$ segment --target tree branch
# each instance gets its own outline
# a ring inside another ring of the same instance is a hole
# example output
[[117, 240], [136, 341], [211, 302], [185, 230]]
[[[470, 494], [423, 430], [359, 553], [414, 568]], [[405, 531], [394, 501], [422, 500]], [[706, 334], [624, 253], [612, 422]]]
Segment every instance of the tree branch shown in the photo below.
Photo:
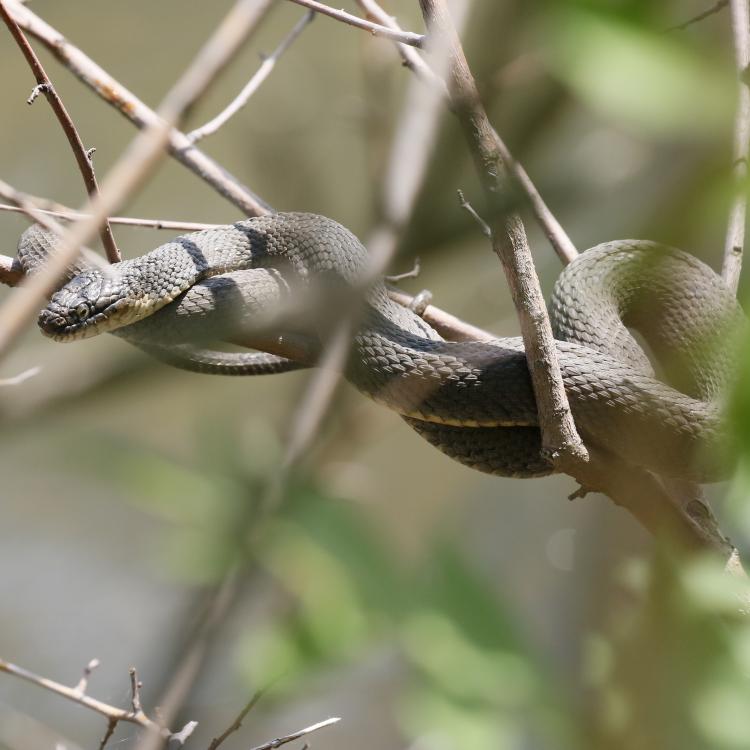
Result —
[[187, 137], [191, 143], [195, 143], [204, 138], [217, 132], [225, 123], [246, 106], [249, 100], [271, 73], [275, 67], [277, 62], [314, 19], [316, 15], [315, 11], [308, 11], [298, 22], [272, 53], [264, 58], [259, 68], [234, 100], [221, 112], [211, 120], [202, 126], [188, 133]]
[[342, 10], [338, 10], [315, 0], [289, 0], [299, 5], [335, 19], [343, 23], [368, 31], [375, 36], [379, 36], [408, 45], [416, 47], [423, 47], [425, 35], [412, 32], [398, 31], [383, 25], [366, 20]]
[[[92, 197], [98, 195], [99, 190], [91, 159], [69, 114], [40, 62], [17, 23], [10, 14], [2, 1], [0, 1], [0, 14], [31, 68], [37, 83], [36, 90], [44, 93], [66, 136], [74, 155], [85, 184], [88, 195]], [[105, 219], [101, 229], [101, 238], [107, 257], [112, 264], [121, 261], [121, 255], [115, 241], [109, 222]], [[33, 103], [34, 93], [28, 102]]]
[[750, 85], [747, 77], [750, 64], [750, 10], [748, 0], [730, 0], [731, 21], [734, 43], [736, 64], [738, 75], [738, 91], [737, 110], [735, 118], [733, 160], [733, 177], [735, 194], [731, 205], [725, 242], [722, 275], [729, 288], [736, 292], [738, 287], [745, 241], [747, 198], [748, 158], [750, 154]]
[[444, 0], [419, 0], [428, 27], [445, 48], [449, 61], [449, 95], [453, 110], [461, 125], [489, 205], [499, 210], [500, 217], [492, 223], [492, 245], [504, 268], [520, 323], [529, 369], [536, 398], [544, 451], [559, 470], [567, 471], [587, 461], [587, 452], [575, 429], [557, 358], [556, 347], [544, 300], [522, 222], [518, 216], [509, 214], [500, 202], [507, 191], [507, 180], [497, 136], [490, 124]]
[[[129, 217], [112, 216], [108, 218], [110, 224], [163, 230], [191, 232], [214, 228], [222, 225], [208, 223]], [[81, 220], [89, 215], [60, 205], [61, 210], [54, 210], [37, 208], [38, 215], [69, 221]], [[0, 203], [0, 211], [28, 214], [26, 209], [16, 206]]]
[[95, 712], [107, 718], [110, 724], [116, 724], [122, 722], [134, 724], [164, 737], [170, 736], [170, 732], [148, 717], [134, 700], [130, 709], [121, 709], [87, 695], [83, 689], [78, 685], [71, 687], [39, 675], [9, 662], [0, 659], [0, 671], [14, 676], [36, 685]]

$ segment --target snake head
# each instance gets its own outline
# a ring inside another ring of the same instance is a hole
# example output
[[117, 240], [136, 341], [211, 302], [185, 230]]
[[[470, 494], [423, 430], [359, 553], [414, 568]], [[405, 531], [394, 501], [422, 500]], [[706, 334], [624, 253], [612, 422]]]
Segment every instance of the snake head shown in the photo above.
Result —
[[109, 275], [99, 269], [88, 269], [75, 277], [52, 296], [46, 308], [41, 311], [38, 320], [39, 327], [45, 335], [58, 341], [71, 341], [89, 337], [105, 331], [112, 330], [128, 323], [127, 315], [120, 314], [127, 305], [120, 279]]

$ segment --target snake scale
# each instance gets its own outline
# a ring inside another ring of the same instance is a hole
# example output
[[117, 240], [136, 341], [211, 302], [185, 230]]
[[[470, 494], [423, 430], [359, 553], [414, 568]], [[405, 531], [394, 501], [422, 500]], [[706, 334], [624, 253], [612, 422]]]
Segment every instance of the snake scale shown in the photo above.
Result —
[[[575, 422], [585, 442], [655, 472], [695, 481], [715, 481], [726, 476], [728, 465], [721, 457], [725, 438], [721, 398], [734, 372], [730, 332], [745, 319], [735, 299], [712, 269], [684, 252], [647, 241], [625, 240], [606, 243], [584, 252], [563, 271], [555, 286], [550, 307], [562, 373]], [[59, 341], [70, 341], [109, 331], [179, 365], [210, 372], [243, 373], [275, 372], [300, 366], [273, 355], [222, 352], [187, 346], [173, 331], [208, 331], [218, 318], [240, 311], [249, 318], [294, 289], [282, 289], [280, 268], [303, 288], [322, 283], [325, 295], [359, 284], [368, 269], [368, 254], [356, 237], [335, 221], [314, 214], [278, 213], [179, 237], [138, 258], [102, 269], [79, 262], [39, 316], [41, 331]], [[424, 438], [451, 457], [473, 468], [505, 476], [541, 476], [554, 470], [541, 451], [536, 407], [521, 338], [503, 338], [488, 342], [446, 342], [416, 314], [390, 300], [383, 282], [369, 286], [345, 373], [349, 381], [364, 394], [398, 412]], [[34, 225], [21, 236], [17, 259], [26, 272], [33, 272], [55, 245], [52, 235]]]

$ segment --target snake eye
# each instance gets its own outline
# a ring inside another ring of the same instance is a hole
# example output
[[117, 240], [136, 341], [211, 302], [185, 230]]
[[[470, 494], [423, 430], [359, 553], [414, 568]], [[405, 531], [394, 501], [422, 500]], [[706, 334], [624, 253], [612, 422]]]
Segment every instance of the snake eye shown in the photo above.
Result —
[[77, 317], [80, 321], [84, 321], [88, 318], [90, 310], [88, 305], [84, 303], [81, 303], [75, 307], [75, 313]]

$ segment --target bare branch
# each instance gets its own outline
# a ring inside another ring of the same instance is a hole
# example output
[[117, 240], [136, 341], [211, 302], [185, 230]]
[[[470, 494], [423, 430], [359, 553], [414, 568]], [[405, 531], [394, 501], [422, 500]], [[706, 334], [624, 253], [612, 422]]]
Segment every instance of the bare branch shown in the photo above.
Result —
[[271, 73], [281, 57], [314, 19], [316, 15], [315, 11], [308, 11], [298, 22], [275, 50], [268, 56], [264, 58], [260, 67], [239, 94], [221, 113], [201, 127], [188, 133], [187, 137], [193, 144], [218, 131], [225, 123], [246, 106], [249, 100]]
[[[140, 129], [153, 126], [159, 122], [159, 116], [137, 97], [70, 42], [63, 35], [40, 18], [17, 0], [4, 0], [5, 5], [21, 28], [44, 44], [54, 57], [104, 100]], [[189, 169], [247, 215], [251, 216], [267, 214], [270, 210], [266, 203], [215, 161], [192, 145], [184, 134], [176, 130], [170, 130], [168, 141], [169, 154]]]
[[[494, 220], [492, 230], [493, 248], [502, 261], [519, 319], [538, 410], [544, 450], [558, 468], [564, 470], [587, 461], [587, 452], [576, 431], [562, 380], [555, 343], [542, 292], [520, 218], [506, 213], [501, 205], [500, 219]], [[507, 187], [502, 155], [497, 136], [490, 124], [479, 97], [478, 91], [444, 0], [420, 0], [420, 5], [429, 29], [433, 30], [446, 48], [450, 59], [449, 90], [453, 109], [461, 124], [489, 204], [494, 205]]]
[[738, 73], [738, 97], [735, 121], [733, 157], [733, 177], [735, 194], [731, 205], [725, 242], [722, 275], [729, 288], [736, 292], [738, 287], [745, 241], [747, 200], [748, 158], [750, 154], [750, 87], [747, 77], [750, 60], [750, 8], [748, 0], [730, 0], [731, 19], [734, 42], [736, 66]]
[[[66, 228], [45, 212], [39, 209], [33, 197], [16, 189], [0, 180], [0, 196], [14, 203], [20, 211], [37, 223], [60, 237], [64, 235]], [[84, 246], [81, 250], [81, 254], [85, 256], [86, 260], [96, 266], [102, 266], [104, 262], [99, 255]], [[11, 277], [2, 279], [4, 283], [13, 286], [19, 282], [21, 278], [20, 269], [11, 262]]]
[[54, 256], [49, 259], [41, 270], [26, 281], [0, 312], [0, 357], [4, 354], [36, 312], [43, 299], [54, 289], [65, 270], [75, 258], [82, 244], [89, 241], [107, 215], [114, 212], [121, 203], [136, 190], [158, 163], [168, 142], [172, 128], [186, 111], [204, 92], [220, 71], [238, 51], [245, 39], [257, 25], [271, 4], [271, 0], [239, 0], [233, 7], [184, 74], [167, 95], [159, 109], [159, 119], [137, 136], [106, 177], [99, 195], [88, 202], [83, 212], [90, 211], [91, 216], [81, 220], [65, 232]]
[[312, 725], [291, 734], [275, 739], [253, 748], [251, 750], [272, 750], [286, 744], [294, 741], [321, 729], [339, 722], [341, 719], [338, 717], [333, 717]]
[[289, 0], [292, 2], [337, 20], [343, 23], [368, 31], [375, 36], [379, 36], [416, 47], [422, 47], [426, 36], [412, 32], [398, 31], [386, 26], [366, 20], [342, 10], [338, 10], [315, 0]]
[[30, 671], [11, 663], [0, 659], [0, 672], [4, 672], [34, 684], [106, 717], [111, 722], [125, 722], [135, 724], [152, 732], [157, 732], [162, 736], [168, 736], [169, 732], [161, 728], [140, 709], [133, 708], [126, 710], [115, 707], [91, 697], [80, 691], [78, 686], [71, 687], [38, 675]]
[[[111, 216], [108, 221], [112, 224], [154, 229], [159, 230], [182, 231], [191, 232], [214, 228], [222, 225], [208, 223], [127, 217]], [[38, 214], [69, 221], [79, 220], [90, 215], [66, 208], [62, 211], [50, 210], [37, 208]], [[0, 204], [0, 211], [23, 213], [28, 213], [21, 207], [4, 204]]]
[[[44, 93], [67, 138], [81, 173], [89, 196], [96, 196], [99, 190], [91, 159], [70, 116], [43, 67], [20, 28], [8, 11], [4, 4], [0, 0], [0, 14], [27, 61], [38, 83], [27, 103], [32, 104], [36, 95], [40, 90]], [[105, 217], [100, 234], [107, 257], [112, 264], [120, 261], [121, 256], [108, 222]]]
[[[396, 47], [404, 65], [427, 83], [433, 86], [444, 95], [447, 96], [447, 89], [444, 82], [430, 67], [416, 50], [411, 46], [397, 41]], [[398, 32], [403, 31], [395, 19], [391, 16], [374, 0], [357, 0], [358, 5], [364, 10], [367, 15], [384, 26]]]

